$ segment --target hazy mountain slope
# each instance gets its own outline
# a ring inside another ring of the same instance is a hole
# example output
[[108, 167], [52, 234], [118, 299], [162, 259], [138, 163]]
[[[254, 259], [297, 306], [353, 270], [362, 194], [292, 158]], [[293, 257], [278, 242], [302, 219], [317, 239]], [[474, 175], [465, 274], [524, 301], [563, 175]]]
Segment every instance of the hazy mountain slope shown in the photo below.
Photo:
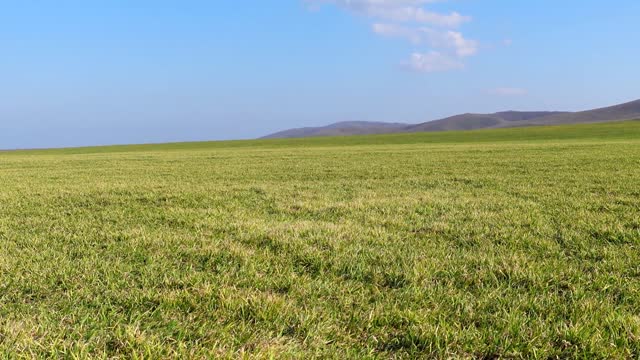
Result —
[[401, 131], [406, 128], [408, 124], [377, 122], [361, 122], [356, 121], [352, 122], [341, 122], [322, 127], [311, 127], [291, 129], [269, 135], [262, 138], [287, 138], [304, 137], [327, 136], [357, 135], [374, 134], [396, 132]]
[[511, 111], [499, 112], [491, 114], [464, 114], [413, 125], [397, 123], [365, 122], [345, 122], [333, 124], [323, 127], [312, 127], [287, 130], [270, 135], [264, 138], [287, 138], [321, 136], [357, 135], [402, 132], [426, 132], [464, 130], [549, 125], [604, 122], [621, 120], [640, 119], [640, 99], [627, 103], [593, 110], [577, 112], [551, 112], [539, 111], [529, 112]]
[[509, 122], [518, 121], [522, 121], [549, 116], [562, 114], [566, 114], [568, 112], [560, 112], [554, 111], [556, 112], [542, 111], [528, 112], [518, 111], [507, 111], [503, 112], [499, 112], [492, 115], [499, 117], [504, 120]]
[[604, 122], [622, 120], [640, 119], [640, 100], [604, 108], [586, 111], [559, 114], [537, 118], [512, 124], [507, 124], [502, 127], [522, 126], [551, 125], [585, 123]]
[[439, 120], [432, 121], [407, 127], [406, 131], [411, 132], [449, 131], [456, 130], [472, 130], [499, 126], [506, 121], [491, 114], [462, 114]]
[[405, 131], [441, 131], [464, 130], [471, 130], [487, 128], [503, 127], [513, 122], [518, 122], [562, 113], [556, 112], [529, 112], [507, 111], [491, 114], [468, 114], [458, 115], [443, 119], [424, 123], [408, 127]]

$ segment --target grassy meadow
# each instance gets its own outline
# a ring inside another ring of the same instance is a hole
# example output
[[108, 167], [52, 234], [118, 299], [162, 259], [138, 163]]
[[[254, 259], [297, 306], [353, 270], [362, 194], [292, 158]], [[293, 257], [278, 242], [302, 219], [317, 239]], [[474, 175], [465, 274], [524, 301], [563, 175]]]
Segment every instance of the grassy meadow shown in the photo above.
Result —
[[352, 137], [198, 143], [0, 152], [0, 354], [8, 358], [407, 358], [571, 358], [634, 359], [640, 357], [640, 120], [618, 123], [460, 132], [403, 134]]

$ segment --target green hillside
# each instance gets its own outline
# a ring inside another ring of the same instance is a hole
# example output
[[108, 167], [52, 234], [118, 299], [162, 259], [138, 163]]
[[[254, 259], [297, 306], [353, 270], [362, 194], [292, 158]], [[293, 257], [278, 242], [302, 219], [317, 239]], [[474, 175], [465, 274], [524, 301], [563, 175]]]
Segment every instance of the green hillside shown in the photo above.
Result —
[[640, 347], [640, 120], [614, 123], [435, 133], [417, 133], [345, 137], [124, 146], [0, 152], [0, 353], [12, 358], [215, 358], [263, 357], [268, 358], [639, 358]]

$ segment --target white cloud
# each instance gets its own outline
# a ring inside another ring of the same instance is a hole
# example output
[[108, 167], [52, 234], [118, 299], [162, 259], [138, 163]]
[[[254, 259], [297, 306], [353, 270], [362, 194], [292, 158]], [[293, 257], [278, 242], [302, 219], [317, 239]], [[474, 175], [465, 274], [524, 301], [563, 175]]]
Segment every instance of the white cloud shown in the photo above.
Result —
[[450, 30], [446, 31], [436, 30], [429, 28], [413, 28], [391, 24], [373, 24], [373, 31], [382, 36], [404, 38], [415, 44], [425, 43], [434, 48], [449, 51], [460, 57], [468, 57], [476, 54], [478, 50], [478, 45], [477, 41], [466, 39], [462, 33]]
[[373, 30], [376, 34], [387, 37], [404, 38], [415, 44], [420, 44], [423, 40], [423, 34], [419, 30], [407, 27], [397, 25], [393, 24], [387, 24], [377, 23], [372, 26]]
[[470, 17], [454, 12], [448, 14], [444, 14], [428, 11], [422, 8], [412, 7], [400, 7], [396, 8], [392, 7], [388, 8], [375, 7], [368, 9], [367, 14], [374, 17], [400, 22], [413, 22], [424, 23], [444, 27], [457, 27], [466, 22], [471, 21]]
[[473, 40], [466, 39], [462, 33], [454, 31], [437, 31], [432, 29], [422, 28], [421, 30], [427, 37], [428, 42], [432, 47], [439, 48], [448, 49], [454, 52], [458, 57], [466, 57], [477, 54], [478, 49], [478, 43]]
[[489, 94], [500, 96], [523, 96], [529, 93], [526, 89], [520, 88], [504, 87], [500, 87], [502, 88], [497, 88], [489, 90]]
[[410, 22], [431, 24], [435, 26], [450, 27], [457, 27], [466, 22], [471, 21], [471, 17], [460, 14], [456, 12], [444, 13], [439, 13], [427, 10], [423, 6], [427, 4], [437, 2], [433, 0], [329, 0], [307, 0], [309, 3], [317, 5], [324, 4], [332, 4], [341, 8], [371, 17], [376, 18], [399, 22]]
[[380, 19], [384, 21], [372, 24], [372, 29], [374, 33], [382, 36], [407, 40], [415, 46], [423, 46], [429, 48], [416, 51], [412, 54], [411, 59], [406, 65], [412, 69], [424, 72], [432, 72], [459, 69], [464, 67], [463, 58], [475, 55], [478, 51], [479, 45], [477, 41], [468, 39], [460, 32], [454, 29], [471, 20], [470, 16], [462, 15], [456, 12], [444, 13], [433, 12], [427, 9], [428, 5], [442, 0], [305, 0], [309, 3], [315, 5], [330, 4], [354, 13], [374, 19]]
[[436, 51], [431, 51], [427, 53], [413, 53], [409, 62], [404, 65], [415, 71], [422, 72], [438, 72], [463, 69], [464, 65], [459, 59]]

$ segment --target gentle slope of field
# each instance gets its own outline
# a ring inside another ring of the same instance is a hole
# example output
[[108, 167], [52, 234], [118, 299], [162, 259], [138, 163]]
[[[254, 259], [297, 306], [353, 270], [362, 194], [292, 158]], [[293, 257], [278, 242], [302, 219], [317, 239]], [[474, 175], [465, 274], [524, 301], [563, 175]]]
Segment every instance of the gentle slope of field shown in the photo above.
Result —
[[200, 358], [222, 357], [295, 358], [495, 358], [638, 358], [640, 347], [640, 120], [616, 123], [458, 132], [400, 134], [330, 138], [125, 146], [0, 153], [0, 351], [9, 357]]

